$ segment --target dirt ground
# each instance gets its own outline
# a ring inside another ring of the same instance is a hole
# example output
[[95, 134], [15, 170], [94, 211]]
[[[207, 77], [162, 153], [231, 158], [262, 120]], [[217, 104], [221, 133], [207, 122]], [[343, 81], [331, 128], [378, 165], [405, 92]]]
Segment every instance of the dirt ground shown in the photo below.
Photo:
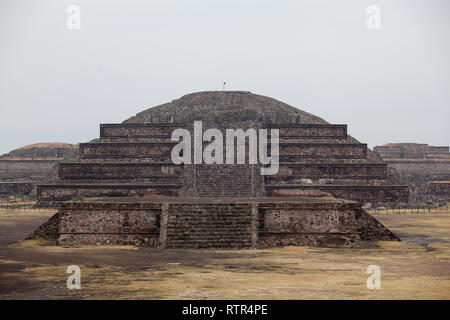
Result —
[[[25, 237], [53, 213], [47, 212], [2, 212], [0, 214], [0, 299], [450, 299], [450, 214], [376, 214], [378, 219], [402, 238], [402, 242], [387, 242], [368, 243], [361, 249], [345, 249], [298, 247], [289, 247], [259, 250], [160, 250], [128, 246], [73, 248], [56, 247], [53, 243], [41, 241], [22, 241]], [[67, 290], [66, 282], [69, 275], [66, 271], [69, 265], [78, 265], [81, 270], [81, 289]], [[368, 289], [365, 282], [370, 275], [366, 272], [369, 265], [378, 265], [381, 271], [381, 289]]]

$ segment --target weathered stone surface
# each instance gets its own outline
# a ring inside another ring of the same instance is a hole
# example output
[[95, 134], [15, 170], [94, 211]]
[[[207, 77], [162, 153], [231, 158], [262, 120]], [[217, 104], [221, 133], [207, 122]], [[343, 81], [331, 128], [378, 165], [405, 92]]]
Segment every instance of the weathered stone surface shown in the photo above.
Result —
[[62, 181], [74, 181], [83, 182], [85, 181], [101, 183], [116, 182], [156, 182], [177, 183], [179, 178], [183, 171], [182, 165], [175, 165], [171, 163], [151, 162], [134, 162], [130, 163], [124, 162], [111, 163], [103, 162], [92, 162], [90, 163], [61, 163], [59, 166], [59, 176]]
[[31, 195], [37, 183], [44, 181], [48, 176], [52, 174], [58, 162], [68, 158], [75, 157], [78, 151], [77, 146], [63, 143], [40, 143], [23, 147], [12, 151], [4, 155], [0, 156], [0, 195]]
[[58, 160], [32, 160], [14, 159], [16, 160], [8, 159], [4, 159], [0, 158], [0, 180], [7, 181], [15, 181], [26, 180], [37, 181], [41, 179], [51, 172], [52, 168], [58, 163]]
[[[450, 180], [450, 154], [448, 146], [442, 146], [436, 147], [425, 144], [403, 143], [391, 144], [375, 147], [374, 150], [380, 153], [391, 169], [395, 169], [398, 174], [400, 182], [409, 186], [411, 192], [410, 197], [410, 201], [414, 202], [437, 201], [450, 201], [450, 193], [445, 188], [445, 182]], [[443, 185], [436, 185], [439, 183], [443, 183]]]
[[360, 236], [361, 240], [365, 240], [369, 241], [374, 240], [395, 240], [400, 241], [400, 239], [393, 233], [377, 220], [363, 209], [357, 209], [355, 217], [357, 225], [358, 225], [357, 230]]
[[37, 191], [38, 196], [41, 204], [52, 205], [57, 204], [62, 201], [72, 200], [75, 198], [85, 199], [83, 198], [109, 197], [140, 197], [160, 195], [173, 196], [179, 196], [179, 191], [181, 186], [176, 184], [152, 184], [149, 183], [145, 184], [61, 184], [39, 185]]
[[[234, 248], [282, 245], [305, 245], [347, 247], [359, 247], [361, 238], [384, 239], [386, 231], [373, 220], [360, 218], [361, 203], [378, 203], [407, 201], [407, 187], [396, 184], [380, 157], [355, 139], [347, 135], [347, 125], [332, 125], [320, 118], [273, 99], [245, 92], [202, 92], [184, 96], [167, 104], [148, 109], [120, 124], [104, 124], [100, 126], [100, 139], [80, 145], [80, 158], [78, 162], [61, 164], [59, 168], [60, 182], [38, 186], [38, 196], [41, 203], [56, 204], [67, 200], [82, 201], [62, 204], [59, 220], [58, 239], [60, 244], [71, 245], [118, 243], [135, 243], [163, 248], [198, 247], [206, 248], [213, 247]], [[170, 155], [175, 142], [170, 140], [172, 131], [177, 128], [187, 129], [193, 134], [193, 121], [203, 121], [203, 131], [210, 128], [219, 129], [225, 137], [226, 129], [280, 129], [280, 171], [275, 176], [261, 176], [261, 164], [245, 164], [186, 164], [179, 166], [172, 164]], [[330, 196], [359, 201], [356, 203], [334, 199]], [[159, 196], [171, 196], [163, 200]], [[304, 196], [316, 197], [304, 200]]]
[[343, 247], [360, 247], [360, 240], [394, 240], [398, 239], [370, 215], [363, 211], [358, 203], [332, 199], [288, 198], [167, 198], [155, 197], [146, 199], [120, 198], [74, 203], [70, 202], [61, 204], [58, 224], [54, 216], [46, 225], [53, 236], [55, 225], [58, 229], [58, 243], [69, 246], [93, 244], [132, 244], [164, 248], [229, 248], [264, 247], [280, 245], [301, 245]]
[[380, 203], [408, 202], [408, 191], [407, 187], [394, 185], [390, 186], [382, 185], [333, 185], [323, 184], [319, 185], [305, 184], [279, 184], [275, 185], [266, 185], [266, 196], [299, 196], [313, 194], [317, 191], [329, 194], [335, 197], [357, 201], [361, 203]]
[[269, 129], [273, 128], [279, 130], [279, 135], [286, 141], [294, 141], [298, 139], [311, 139], [311, 141], [315, 141], [317, 139], [326, 139], [347, 140], [347, 125], [319, 124], [279, 124], [281, 123], [272, 124], [266, 123], [265, 128]]
[[113, 143], [108, 142], [86, 143], [80, 144], [80, 156], [82, 161], [123, 161], [136, 162], [140, 161], [147, 162], [171, 162], [171, 151], [176, 143], [168, 141], [165, 142], [111, 142]]
[[0, 195], [4, 196], [11, 195], [28, 195], [33, 189], [35, 185], [35, 181], [22, 181], [20, 182], [0, 182]]
[[50, 240], [57, 240], [58, 236], [58, 229], [59, 213], [60, 212], [56, 213], [51, 217], [36, 230], [25, 239], [28, 240], [35, 240], [39, 239]]
[[323, 163], [323, 164], [314, 162], [304, 163], [301, 162], [297, 163], [282, 162], [280, 165], [279, 170], [277, 174], [265, 177], [266, 178], [266, 182], [281, 183], [297, 182], [297, 179], [326, 180], [326, 179], [339, 180], [347, 179], [359, 180], [363, 179], [378, 180], [387, 180], [387, 170], [385, 164], [351, 163]]
[[450, 181], [433, 181], [429, 184], [431, 184], [431, 194], [439, 201], [448, 201], [450, 198]]
[[379, 153], [383, 159], [425, 159], [434, 159], [438, 158], [445, 159], [450, 159], [449, 146], [431, 146], [427, 144], [407, 143], [397, 143], [395, 144], [386, 144], [382, 146], [378, 146], [374, 147], [374, 151]]

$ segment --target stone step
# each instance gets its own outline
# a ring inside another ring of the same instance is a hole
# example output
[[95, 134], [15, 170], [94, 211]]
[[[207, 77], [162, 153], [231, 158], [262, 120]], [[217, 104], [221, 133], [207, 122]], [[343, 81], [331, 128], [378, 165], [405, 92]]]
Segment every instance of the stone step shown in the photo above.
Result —
[[325, 186], [323, 185], [338, 186], [358, 185], [365, 186], [375, 186], [386, 185], [390, 183], [387, 179], [379, 178], [368, 178], [368, 177], [356, 179], [336, 178], [301, 178], [293, 176], [289, 176], [284, 179], [280, 178], [265, 178], [265, 185], [273, 185], [288, 186], [292, 185], [301, 186]]
[[223, 220], [221, 219], [228, 218], [232, 219], [234, 218], [238, 218], [236, 219], [243, 218], [250, 218], [250, 214], [246, 211], [240, 211], [242, 212], [233, 213], [232, 215], [230, 214], [223, 214], [221, 213], [217, 215], [212, 216], [210, 215], [204, 215], [200, 213], [196, 212], [190, 213], [191, 214], [172, 215], [172, 216], [182, 220], [183, 219], [190, 219], [194, 218], [199, 219], [214, 219], [212, 220], [218, 219]]
[[60, 183], [58, 184], [48, 184], [38, 185], [37, 190], [38, 199], [40, 204], [55, 204], [62, 201], [68, 201], [73, 199], [76, 197], [91, 198], [104, 197], [135, 197], [154, 196], [158, 195], [165, 196], [178, 196], [178, 189], [182, 186], [178, 184], [153, 184], [149, 183], [145, 184], [126, 183], [114, 184], [76, 184], [72, 183], [68, 184]]
[[219, 235], [203, 234], [201, 235], [192, 233], [192, 234], [181, 235], [174, 237], [171, 238], [171, 241], [176, 240], [181, 240], [185, 239], [190, 240], [194, 239], [209, 240], [218, 240], [222, 241], [235, 240], [246, 240], [251, 239], [251, 238], [248, 232], [246, 235]]
[[230, 233], [229, 229], [233, 229], [236, 233], [240, 232], [244, 232], [248, 231], [248, 227], [249, 223], [241, 225], [237, 225], [232, 223], [230, 224], [223, 224], [219, 226], [215, 225], [209, 225], [205, 224], [200, 227], [195, 228], [191, 225], [168, 225], [168, 228], [173, 229], [182, 227], [185, 230], [189, 230], [193, 232], [203, 232], [203, 230], [210, 230], [211, 232], [215, 232]]
[[[249, 217], [241, 216], [229, 217], [225, 216], [214, 218], [204, 218], [193, 216], [189, 217], [177, 217], [176, 219], [178, 223], [191, 222], [196, 224], [199, 223], [206, 223], [211, 224], [223, 222], [247, 222], [251, 220]], [[169, 223], [171, 223], [171, 219], [169, 219]]]
[[310, 163], [288, 163], [284, 162], [279, 164], [279, 170], [277, 174], [264, 177], [266, 181], [274, 181], [278, 180], [285, 181], [304, 179], [315, 180], [323, 180], [327, 179], [338, 180], [348, 180], [352, 179], [357, 180], [362, 180], [366, 179], [371, 180], [375, 179], [382, 180], [387, 178], [387, 165], [382, 163], [380, 164], [367, 163], [363, 164], [359, 163], [334, 163], [330, 164]]
[[102, 179], [74, 179], [72, 178], [68, 179], [60, 179], [61, 182], [67, 184], [126, 184], [181, 184], [180, 177], [172, 177], [168, 176], [166, 177], [162, 177], [155, 177], [132, 179], [128, 178], [124, 179], [112, 179], [108, 178]]
[[184, 241], [179, 241], [181, 242], [177, 242], [167, 243], [167, 247], [176, 248], [186, 248], [190, 247], [199, 248], [201, 247], [206, 248], [225, 248], [229, 247], [236, 248], [245, 247], [249, 247], [251, 246], [251, 242], [228, 242], [204, 241], [205, 242], [199, 241], [194, 241], [190, 242]]
[[251, 238], [241, 239], [225, 239], [221, 240], [220, 238], [213, 238], [209, 239], [203, 238], [194, 238], [178, 239], [174, 238], [167, 241], [168, 244], [173, 244], [178, 243], [182, 244], [193, 243], [201, 243], [222, 244], [234, 244], [251, 243]]
[[291, 162], [303, 158], [337, 158], [360, 159], [365, 159], [367, 156], [367, 145], [359, 143], [302, 143], [290, 142], [286, 143], [284, 142], [279, 144], [279, 161]]
[[100, 139], [120, 139], [124, 138], [129, 139], [137, 138], [154, 139], [165, 139], [170, 140], [171, 134], [174, 129], [180, 128], [180, 124], [174, 124], [169, 123], [165, 124], [100, 124]]
[[225, 243], [198, 243], [192, 242], [194, 243], [168, 243], [166, 247], [169, 248], [207, 248], [214, 249], [212, 248], [227, 249], [237, 249], [251, 247], [251, 244], [249, 243], [223, 244]]
[[[194, 216], [186, 217], [187, 216], [181, 217], [176, 217], [176, 221], [179, 223], [186, 222], [191, 222], [196, 224], [199, 223], [205, 223], [212, 224], [210, 223], [230, 222], [245, 222], [252, 221], [250, 217], [243, 216], [239, 216], [229, 217], [225, 216], [214, 218], [204, 218], [196, 216], [192, 215]], [[169, 223], [171, 223], [172, 222], [170, 218], [169, 219]]]
[[182, 173], [182, 167], [166, 162], [144, 163], [103, 162], [83, 162], [81, 163], [60, 163], [58, 170], [59, 177], [64, 180], [71, 179], [99, 179], [103, 180], [122, 179], [140, 179], [147, 178], [151, 179], [158, 178], [178, 178]]
[[189, 219], [193, 218], [201, 220], [202, 219], [219, 219], [221, 220], [225, 218], [235, 219], [233, 218], [239, 219], [250, 218], [251, 216], [249, 210], [243, 211], [235, 210], [237, 211], [233, 211], [233, 213], [227, 212], [211, 213], [205, 214], [201, 212], [194, 212], [196, 211], [186, 214], [178, 214], [176, 215], [171, 213], [171, 217], [175, 217], [178, 219]]
[[273, 197], [300, 196], [304, 196], [317, 191], [332, 195], [337, 198], [345, 199], [364, 202], [391, 201], [397, 200], [398, 201], [407, 202], [409, 193], [409, 189], [408, 186], [398, 185], [349, 185], [327, 184], [316, 185], [310, 184], [288, 184], [284, 185], [278, 184], [275, 185], [265, 184], [266, 196]]
[[80, 159], [83, 161], [89, 161], [118, 162], [125, 161], [134, 162], [140, 159], [142, 161], [167, 162], [171, 161], [171, 153], [172, 149], [176, 143], [172, 142], [96, 142], [94, 143], [84, 143], [80, 144]]
[[[279, 129], [279, 137], [297, 137], [313, 139], [318, 138], [326, 138], [347, 139], [347, 125], [343, 124], [265, 124], [265, 128], [270, 129]], [[268, 134], [270, 135], [270, 130], [268, 130]]]
[[[153, 124], [100, 124], [100, 139], [121, 139], [125, 138], [130, 139], [143, 138], [148, 139], [163, 138], [170, 139], [173, 130], [179, 128], [190, 129], [184, 125], [171, 123], [161, 124], [151, 123]], [[267, 134], [271, 133], [270, 129], [278, 129], [280, 137], [300, 137], [312, 139], [321, 138], [347, 139], [347, 125], [343, 124], [265, 124], [265, 128], [269, 129]]]
[[184, 235], [193, 234], [202, 235], [221, 236], [242, 236], [249, 235], [249, 229], [236, 231], [224, 230], [219, 230], [207, 229], [199, 230], [185, 229], [189, 231], [181, 232], [179, 232], [175, 235], [173, 236], [177, 237], [180, 235]]

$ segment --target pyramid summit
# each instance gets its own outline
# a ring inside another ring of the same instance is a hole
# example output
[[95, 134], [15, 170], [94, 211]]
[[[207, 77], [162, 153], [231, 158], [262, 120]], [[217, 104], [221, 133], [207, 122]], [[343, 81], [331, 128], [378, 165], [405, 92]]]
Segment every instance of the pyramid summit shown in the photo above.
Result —
[[185, 95], [180, 98], [164, 104], [147, 109], [128, 119], [123, 122], [125, 124], [142, 124], [156, 122], [191, 122], [195, 120], [211, 120], [219, 123], [223, 121], [232, 122], [238, 122], [250, 119], [260, 119], [264, 120], [287, 119], [304, 124], [328, 124], [325, 120], [272, 98], [256, 94], [246, 91], [204, 91]]

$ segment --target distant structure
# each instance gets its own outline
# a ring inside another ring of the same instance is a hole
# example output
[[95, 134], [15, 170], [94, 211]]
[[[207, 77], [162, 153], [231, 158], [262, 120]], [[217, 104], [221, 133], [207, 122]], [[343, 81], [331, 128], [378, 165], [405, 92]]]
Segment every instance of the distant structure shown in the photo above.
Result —
[[[216, 91], [189, 94], [171, 102], [145, 110], [120, 124], [100, 124], [100, 138], [94, 142], [80, 144], [80, 161], [59, 164], [59, 182], [37, 186], [40, 204], [61, 204], [59, 213], [30, 237], [50, 235], [65, 245], [132, 243], [163, 248], [196, 247], [264, 247], [278, 245], [303, 245], [349, 247], [359, 247], [361, 240], [398, 239], [360, 206], [408, 202], [408, 187], [400, 184], [387, 172], [387, 166], [377, 154], [369, 150], [366, 145], [347, 135], [347, 126], [330, 124], [318, 117], [271, 98], [242, 91]], [[260, 176], [260, 164], [221, 165], [175, 164], [171, 162], [171, 149], [178, 143], [170, 140], [174, 129], [183, 128], [193, 132], [193, 121], [202, 121], [204, 128], [231, 129], [280, 129], [280, 166], [277, 175]]]
[[36, 184], [44, 181], [58, 163], [69, 158], [73, 159], [77, 157], [78, 151], [78, 146], [69, 144], [56, 142], [57, 143], [39, 143], [26, 146], [12, 151], [4, 155], [0, 156], [0, 195], [4, 196], [11, 195], [28, 195], [33, 189]]
[[427, 144], [407, 143], [391, 143], [375, 147], [374, 151], [379, 153], [390, 168], [394, 168], [398, 173], [402, 183], [409, 185], [411, 192], [410, 201], [415, 202], [432, 202], [441, 201], [443, 202], [450, 201], [450, 157], [449, 146], [431, 146]]

